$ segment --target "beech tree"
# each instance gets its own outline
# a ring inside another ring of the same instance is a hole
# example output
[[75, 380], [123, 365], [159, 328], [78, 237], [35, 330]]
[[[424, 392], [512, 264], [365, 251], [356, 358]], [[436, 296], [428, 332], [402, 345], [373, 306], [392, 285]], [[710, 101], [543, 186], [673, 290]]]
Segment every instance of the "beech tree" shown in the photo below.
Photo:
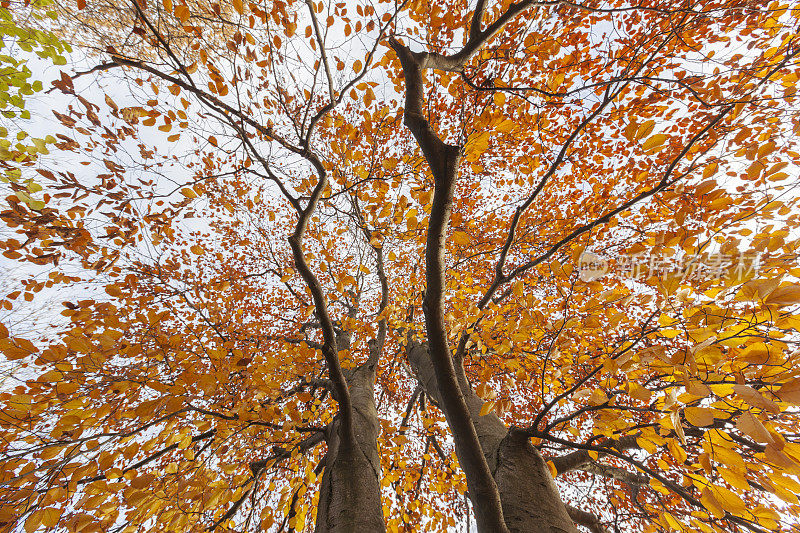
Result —
[[7, 163], [44, 190], [5, 183], [3, 260], [27, 265], [30, 275], [1, 304], [11, 318], [37, 298], [63, 299], [62, 316], [39, 336], [21, 335], [11, 319], [0, 325], [0, 348], [6, 360], [0, 395], [0, 523], [4, 531], [469, 531], [473, 520], [479, 532], [794, 531], [800, 514], [800, 404], [798, 222], [798, 7], [792, 3], [727, 0], [669, 1], [325, 1], [79, 0], [59, 3], [53, 29], [78, 52], [52, 86], [51, 153]]

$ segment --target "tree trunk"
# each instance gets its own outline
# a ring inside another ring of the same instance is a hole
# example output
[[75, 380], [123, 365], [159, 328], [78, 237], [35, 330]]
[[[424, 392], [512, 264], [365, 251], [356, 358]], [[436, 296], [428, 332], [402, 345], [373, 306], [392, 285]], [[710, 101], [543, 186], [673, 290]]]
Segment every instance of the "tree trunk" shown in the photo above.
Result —
[[[484, 453], [500, 493], [503, 515], [509, 531], [524, 533], [546, 533], [565, 532], [576, 533], [577, 529], [560, 497], [547, 465], [536, 448], [531, 445], [529, 439], [518, 432], [510, 431], [494, 413], [483, 416], [478, 415], [484, 402], [477, 396], [460, 369], [459, 381]], [[435, 376], [426, 344], [412, 343], [408, 351], [411, 366], [427, 394], [433, 402], [438, 404], [440, 399]], [[473, 501], [473, 506], [481, 503]]]
[[350, 373], [346, 371], [351, 396], [353, 415], [353, 436], [344, 435], [338, 419], [327, 429], [326, 438], [328, 448], [325, 458], [325, 468], [321, 484], [315, 532], [320, 533], [364, 533], [385, 532], [385, 525], [381, 500], [380, 463], [377, 447], [379, 426], [374, 396], [374, 370], [365, 365]]

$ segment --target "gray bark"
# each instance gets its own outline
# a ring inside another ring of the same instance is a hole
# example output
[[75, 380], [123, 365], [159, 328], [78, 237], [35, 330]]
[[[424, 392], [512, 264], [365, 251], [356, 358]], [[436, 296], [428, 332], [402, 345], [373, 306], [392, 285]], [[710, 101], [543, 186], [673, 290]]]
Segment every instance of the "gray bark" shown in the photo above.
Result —
[[[570, 517], [544, 460], [536, 448], [531, 445], [529, 439], [520, 433], [509, 430], [494, 413], [478, 416], [483, 402], [472, 389], [462, 371], [459, 376], [460, 385], [476, 429], [483, 452], [498, 488], [500, 495], [504, 520], [509, 531], [523, 533], [536, 533], [577, 532], [577, 528]], [[434, 372], [426, 344], [412, 343], [408, 351], [409, 361], [424, 390], [435, 404], [441, 402]], [[482, 504], [478, 501], [472, 501], [476, 507]]]
[[374, 370], [365, 365], [352, 372], [346, 372], [352, 407], [352, 439], [348, 438], [340, 421], [336, 420], [328, 429], [326, 436], [328, 450], [325, 459], [325, 468], [321, 484], [315, 532], [320, 533], [361, 533], [384, 532], [385, 528], [381, 499], [380, 472], [380, 461], [377, 448], [379, 425], [374, 396]]

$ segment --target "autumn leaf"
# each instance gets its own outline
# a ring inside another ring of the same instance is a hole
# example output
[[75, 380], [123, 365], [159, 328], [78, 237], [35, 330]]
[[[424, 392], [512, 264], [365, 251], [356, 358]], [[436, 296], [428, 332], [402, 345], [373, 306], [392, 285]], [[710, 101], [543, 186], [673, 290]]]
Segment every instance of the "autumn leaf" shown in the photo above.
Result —
[[750, 437], [757, 442], [764, 443], [770, 443], [774, 442], [773, 438], [758, 418], [755, 417], [751, 412], [747, 411], [738, 417], [736, 422], [736, 426], [741, 432]]
[[800, 378], [792, 378], [780, 386], [780, 387], [776, 392], [777, 396], [783, 401], [795, 404], [800, 404]]
[[800, 303], [800, 285], [793, 284], [795, 285], [790, 285], [779, 287], [769, 293], [765, 299], [765, 303], [778, 306], [783, 307]]
[[688, 407], [684, 409], [684, 414], [688, 422], [694, 426], [699, 427], [714, 425], [714, 418], [713, 413], [710, 409], [702, 407]]
[[650, 137], [646, 140], [642, 146], [642, 149], [646, 152], [654, 151], [658, 149], [665, 143], [668, 138], [668, 136], [664, 134], [658, 134]]
[[[598, 9], [526, 9], [527, 3], [354, 3], [138, 0], [126, 8], [80, 1], [53, 9], [45, 2], [10, 2], [3, 9], [0, 98], [5, 119], [0, 126], [1, 251], [7, 272], [0, 298], [0, 349], [4, 380], [0, 392], [0, 522], [11, 531], [57, 530], [260, 531], [327, 529], [377, 531], [449, 531], [475, 521], [477, 531], [781, 531], [800, 520], [800, 405], [798, 209], [798, 67], [793, 33], [799, 13], [783, 5], [701, 1], [681, 11], [611, 1]], [[63, 71], [50, 87], [34, 68], [51, 63]], [[93, 69], [77, 59], [101, 54]], [[53, 124], [33, 109], [51, 108]]]

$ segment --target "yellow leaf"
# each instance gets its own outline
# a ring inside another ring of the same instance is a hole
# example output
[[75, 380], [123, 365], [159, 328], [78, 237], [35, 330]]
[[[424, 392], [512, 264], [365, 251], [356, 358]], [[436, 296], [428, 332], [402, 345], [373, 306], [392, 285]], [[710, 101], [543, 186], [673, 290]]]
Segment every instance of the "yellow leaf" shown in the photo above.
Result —
[[600, 389], [595, 389], [592, 393], [588, 401], [592, 405], [600, 405], [608, 401], [608, 397], [604, 391]]
[[745, 476], [731, 469], [720, 467], [718, 471], [722, 478], [729, 484], [735, 488], [744, 491], [749, 491], [751, 488]]
[[705, 167], [703, 171], [703, 178], [706, 179], [715, 174], [718, 170], [718, 164], [715, 162]]
[[483, 404], [480, 411], [479, 416], [484, 416], [491, 412], [494, 407], [495, 403], [495, 401], [488, 401]]
[[684, 411], [687, 421], [694, 426], [699, 427], [714, 425], [714, 417], [711, 409], [700, 407], [687, 407]]
[[205, 251], [201, 246], [197, 245], [193, 245], [190, 249], [194, 254], [198, 255], [202, 255]]
[[24, 525], [26, 533], [32, 533], [38, 529], [41, 524], [42, 512], [36, 511], [29, 516]]
[[656, 443], [649, 439], [639, 436], [636, 440], [638, 446], [645, 450], [649, 453], [652, 454], [656, 452], [660, 443]]
[[681, 330], [675, 329], [669, 328], [671, 329], [664, 329], [659, 331], [658, 333], [664, 337], [668, 339], [671, 339], [676, 337], [681, 334]]
[[714, 517], [722, 519], [725, 515], [725, 510], [715, 497], [708, 487], [704, 487], [701, 493], [701, 502], [707, 510], [709, 510]]
[[183, 188], [180, 192], [186, 197], [191, 199], [192, 198], [197, 198], [197, 194], [192, 188], [186, 187], [187, 188]]
[[776, 348], [764, 343], [756, 343], [748, 346], [738, 354], [738, 358], [749, 363], [758, 364], [766, 364], [774, 354], [778, 352]]
[[591, 329], [595, 329], [601, 327], [601, 321], [597, 315], [588, 315], [584, 321], [584, 326]]
[[800, 405], [800, 377], [794, 378], [784, 383], [776, 393], [781, 400], [786, 402]]
[[244, 10], [243, 1], [241, 0], [232, 0], [232, 4], [234, 8], [240, 15], [243, 14]]
[[711, 389], [706, 384], [699, 381], [693, 380], [686, 385], [686, 392], [692, 395], [697, 397], [702, 398], [708, 397], [711, 393]]
[[105, 287], [105, 292], [110, 295], [118, 298], [122, 296], [122, 293], [119, 287], [115, 284], [112, 284]]
[[733, 388], [734, 392], [752, 407], [763, 409], [767, 410], [776, 414], [780, 412], [780, 408], [773, 402], [765, 397], [757, 390], [749, 386], [741, 384], [736, 384]]
[[513, 120], [504, 120], [495, 127], [496, 131], [504, 133], [508, 133], [512, 132], [515, 128], [516, 124]]
[[365, 105], [369, 106], [376, 98], [374, 92], [372, 88], [368, 88], [365, 92], [364, 99]]
[[46, 508], [39, 510], [42, 514], [41, 520], [41, 524], [49, 530], [54, 528], [58, 523], [62, 513], [61, 509], [51, 508]]
[[672, 424], [674, 429], [680, 440], [683, 445], [686, 445], [686, 440], [684, 431], [680, 421], [678, 411], [672, 411], [669, 418]]
[[8, 360], [16, 360], [24, 358], [31, 354], [38, 351], [31, 342], [25, 339], [17, 338], [8, 338], [4, 339], [0, 339], [0, 351], [5, 355]]
[[547, 465], [551, 475], [554, 479], [558, 474], [558, 473], [553, 461], [547, 461]]
[[652, 133], [655, 124], [655, 120], [648, 120], [640, 126], [638, 128], [635, 136], [635, 140], [639, 140], [646, 137]]
[[130, 485], [136, 489], [144, 489], [148, 487], [155, 479], [155, 475], [147, 473], [137, 477], [131, 481]]
[[719, 503], [722, 508], [734, 514], [739, 514], [745, 512], [747, 508], [745, 502], [737, 495], [728, 489], [720, 485], [714, 485], [710, 489], [715, 498]]
[[757, 442], [762, 443], [773, 443], [774, 439], [769, 432], [760, 421], [749, 411], [744, 413], [737, 418], [736, 427], [743, 433], [750, 437]]
[[709, 179], [704, 181], [697, 185], [695, 189], [695, 194], [699, 196], [707, 193], [714, 189], [717, 185], [717, 181], [713, 179]]
[[660, 148], [664, 144], [668, 138], [668, 136], [664, 134], [657, 134], [649, 138], [643, 145], [642, 149], [646, 152]]
[[452, 236], [455, 243], [459, 245], [464, 246], [469, 245], [470, 241], [469, 235], [461, 231], [455, 231]]
[[174, 13], [177, 18], [184, 24], [187, 22], [190, 16], [190, 12], [187, 6], [183, 5], [178, 5], [180, 6], [175, 7]]
[[795, 471], [800, 470], [800, 465], [789, 456], [779, 449], [777, 445], [773, 444], [767, 444], [764, 451], [765, 457], [767, 460], [781, 468]]
[[184, 449], [188, 448], [191, 444], [192, 443], [192, 439], [191, 434], [187, 433], [181, 440], [178, 445], [178, 449]]
[[793, 284], [790, 285], [779, 287], [772, 291], [765, 299], [765, 303], [771, 305], [786, 306], [800, 303], [800, 285]]
[[649, 403], [652, 395], [652, 391], [635, 383], [631, 382], [629, 385], [629, 390], [628, 394], [632, 397], [645, 403]]
[[24, 412], [30, 411], [32, 399], [31, 395], [22, 394], [15, 394], [17, 395], [12, 395], [8, 402], [10, 406], [16, 410]]
[[492, 400], [497, 397], [497, 393], [489, 384], [484, 382], [479, 384], [476, 389], [476, 393], [483, 399]]

